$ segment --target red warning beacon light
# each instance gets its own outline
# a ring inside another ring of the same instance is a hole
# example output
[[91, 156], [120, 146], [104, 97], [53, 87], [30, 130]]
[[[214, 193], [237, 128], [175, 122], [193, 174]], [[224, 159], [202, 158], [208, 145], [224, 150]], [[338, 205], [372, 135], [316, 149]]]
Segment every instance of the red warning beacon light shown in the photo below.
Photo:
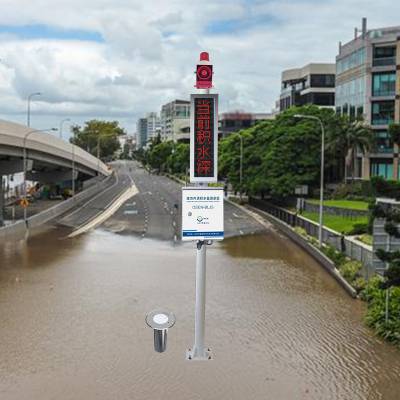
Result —
[[207, 89], [212, 88], [212, 83], [213, 67], [209, 60], [209, 54], [206, 52], [202, 52], [200, 55], [200, 60], [197, 66], [196, 71], [196, 83], [195, 87], [199, 89]]

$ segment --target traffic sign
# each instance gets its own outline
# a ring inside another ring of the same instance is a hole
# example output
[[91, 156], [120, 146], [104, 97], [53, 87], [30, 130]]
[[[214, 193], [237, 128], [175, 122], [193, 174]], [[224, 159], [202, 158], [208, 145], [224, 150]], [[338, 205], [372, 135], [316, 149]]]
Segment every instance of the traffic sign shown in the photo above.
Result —
[[206, 188], [184, 187], [182, 190], [182, 241], [213, 240], [222, 240], [224, 237], [224, 195], [223, 188]]
[[20, 201], [20, 205], [24, 208], [27, 208], [29, 206], [29, 202], [26, 198], [22, 198]]
[[218, 94], [191, 94], [191, 117], [190, 140], [190, 182], [217, 182], [218, 178], [218, 120]]

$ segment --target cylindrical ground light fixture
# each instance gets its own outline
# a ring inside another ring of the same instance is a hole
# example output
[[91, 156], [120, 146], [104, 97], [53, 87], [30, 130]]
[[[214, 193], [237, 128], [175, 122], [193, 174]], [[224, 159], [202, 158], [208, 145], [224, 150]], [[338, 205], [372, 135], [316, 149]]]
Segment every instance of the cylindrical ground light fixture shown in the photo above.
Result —
[[174, 314], [171, 312], [163, 310], [155, 310], [146, 315], [146, 321], [147, 325], [153, 329], [154, 333], [154, 347], [155, 351], [161, 353], [166, 351], [167, 341], [167, 336], [168, 328], [170, 328], [174, 325], [176, 320]]

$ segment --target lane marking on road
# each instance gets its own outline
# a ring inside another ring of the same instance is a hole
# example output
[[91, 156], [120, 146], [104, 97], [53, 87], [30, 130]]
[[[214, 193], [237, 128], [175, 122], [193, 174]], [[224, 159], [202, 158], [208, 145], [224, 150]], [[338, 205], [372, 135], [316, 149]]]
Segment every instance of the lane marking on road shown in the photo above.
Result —
[[115, 213], [125, 202], [138, 193], [138, 190], [134, 184], [126, 190], [115, 200], [110, 204], [108, 208], [106, 208], [104, 212], [98, 215], [93, 219], [68, 235], [68, 237], [75, 237], [92, 229], [99, 225], [105, 221]]
[[124, 213], [124, 215], [136, 215], [138, 214], [138, 210], [125, 210]]
[[109, 187], [107, 187], [93, 197], [91, 198], [82, 205], [72, 212], [66, 215], [63, 219], [69, 218], [74, 215], [80, 211], [84, 208], [86, 208], [88, 204], [89, 204], [98, 198], [102, 195], [103, 195], [107, 192], [112, 189], [119, 184], [119, 178], [117, 174], [115, 174], [115, 178], [116, 180], [114, 184], [113, 184]]
[[244, 218], [244, 216], [243, 215], [239, 215], [235, 213], [233, 213], [233, 216], [236, 218]]

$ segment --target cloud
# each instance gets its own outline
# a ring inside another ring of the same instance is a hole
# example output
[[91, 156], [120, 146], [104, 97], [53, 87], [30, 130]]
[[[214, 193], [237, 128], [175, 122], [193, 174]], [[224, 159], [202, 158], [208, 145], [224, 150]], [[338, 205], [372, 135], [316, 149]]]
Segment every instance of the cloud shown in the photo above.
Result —
[[[182, 0], [157, 1], [121, 0], [57, 0], [57, 6], [50, 0], [1, 0], [0, 27], [0, 108], [3, 118], [25, 121], [26, 97], [31, 92], [41, 91], [44, 95], [36, 99], [32, 109], [35, 114], [33, 121], [39, 128], [57, 124], [63, 118], [69, 117], [81, 123], [85, 118], [120, 119], [129, 132], [135, 130], [135, 119], [150, 111], [159, 111], [162, 104], [177, 98], [187, 98], [193, 90], [195, 65], [200, 51], [209, 51], [215, 66], [214, 84], [220, 95], [221, 111], [240, 109], [251, 111], [270, 111], [279, 95], [281, 70], [313, 62], [334, 62], [338, 42], [352, 39], [354, 27], [361, 25], [361, 17], [366, 16], [371, 27], [397, 25], [400, 3], [387, 0], [372, 3], [361, 0], [295, 0], [291, 1], [273, 0], [204, 0], [200, 2], [189, 2]], [[29, 27], [37, 27], [34, 33]]]

